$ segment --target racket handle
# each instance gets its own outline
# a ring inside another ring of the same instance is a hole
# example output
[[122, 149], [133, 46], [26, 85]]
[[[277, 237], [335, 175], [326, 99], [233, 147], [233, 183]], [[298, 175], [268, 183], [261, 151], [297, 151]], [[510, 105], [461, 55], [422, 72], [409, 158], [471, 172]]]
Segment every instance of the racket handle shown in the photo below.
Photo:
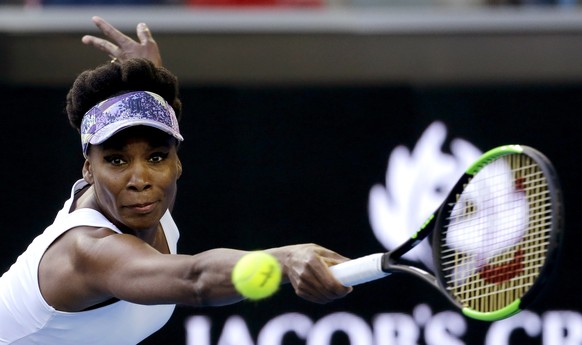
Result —
[[345, 286], [352, 286], [361, 284], [382, 278], [390, 274], [381, 270], [381, 265], [383, 253], [378, 253], [369, 255], [352, 260], [336, 265], [330, 267], [331, 272], [337, 280]]

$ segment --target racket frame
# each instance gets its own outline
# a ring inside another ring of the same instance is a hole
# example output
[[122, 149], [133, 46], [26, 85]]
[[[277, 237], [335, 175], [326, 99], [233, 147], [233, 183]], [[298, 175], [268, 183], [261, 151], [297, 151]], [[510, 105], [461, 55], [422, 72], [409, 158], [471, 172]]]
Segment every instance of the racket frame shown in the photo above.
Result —
[[483, 168], [493, 161], [510, 154], [524, 154], [531, 158], [539, 167], [548, 183], [548, 190], [552, 195], [551, 212], [552, 216], [548, 248], [544, 263], [538, 276], [533, 284], [523, 296], [508, 304], [504, 307], [491, 312], [482, 312], [462, 305], [452, 294], [447, 291], [447, 283], [441, 268], [440, 247], [442, 243], [441, 231], [435, 231], [432, 241], [436, 283], [453, 304], [457, 305], [465, 316], [482, 321], [495, 321], [509, 317], [519, 312], [531, 304], [541, 292], [551, 279], [558, 260], [559, 247], [561, 242], [563, 223], [564, 219], [563, 212], [563, 204], [560, 185], [556, 172], [548, 158], [540, 152], [530, 147], [522, 145], [507, 145], [492, 149], [483, 154], [478, 161], [474, 162], [466, 171], [453, 188], [439, 209], [434, 225], [434, 229], [442, 229], [448, 223], [447, 219], [451, 209], [457, 197], [463, 190], [465, 185]]
[[[456, 183], [445, 200], [435, 212], [429, 216], [419, 229], [406, 241], [392, 251], [373, 254], [358, 258], [330, 267], [333, 274], [341, 283], [347, 286], [357, 285], [385, 277], [393, 273], [408, 273], [418, 277], [439, 290], [454, 305], [466, 316], [475, 319], [485, 321], [494, 321], [506, 318], [517, 313], [530, 304], [551, 279], [554, 268], [557, 264], [563, 224], [563, 205], [561, 191], [557, 175], [549, 160], [540, 152], [528, 146], [516, 145], [505, 145], [487, 151], [465, 171], [465, 173]], [[454, 203], [458, 194], [462, 192], [468, 182], [484, 167], [493, 161], [506, 155], [523, 153], [532, 158], [539, 166], [547, 180], [549, 190], [552, 194], [552, 221], [550, 233], [550, 241], [544, 264], [539, 276], [529, 290], [520, 298], [500, 309], [492, 312], [481, 312], [462, 305], [446, 288], [447, 284], [440, 269], [441, 261], [436, 246], [440, 244], [440, 230], [433, 234], [434, 229], [442, 229], [449, 211], [448, 203]], [[432, 234], [433, 256], [434, 262], [437, 268], [434, 275], [417, 267], [396, 262], [406, 253], [425, 239]]]

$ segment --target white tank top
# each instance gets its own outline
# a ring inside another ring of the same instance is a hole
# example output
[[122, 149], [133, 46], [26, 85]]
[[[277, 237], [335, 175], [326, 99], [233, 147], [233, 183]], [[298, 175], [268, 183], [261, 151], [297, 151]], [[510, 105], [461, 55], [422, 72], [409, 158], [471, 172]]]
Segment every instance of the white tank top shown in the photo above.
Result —
[[[53, 224], [33, 241], [26, 250], [0, 279], [0, 344], [26, 345], [30, 344], [49, 345], [134, 345], [161, 328], [169, 319], [176, 305], [161, 305], [149, 306], [120, 301], [93, 310], [78, 312], [61, 312], [48, 305], [41, 294], [38, 282], [38, 269], [41, 258], [52, 242], [62, 234], [74, 227], [83, 226], [105, 227], [121, 234], [121, 231], [100, 213], [91, 209], [82, 208], [69, 213], [73, 200], [74, 193], [88, 184], [81, 179], [73, 186], [71, 197], [64, 205], [63, 209], [58, 212]], [[160, 221], [171, 253], [175, 255], [179, 232], [168, 210]]]

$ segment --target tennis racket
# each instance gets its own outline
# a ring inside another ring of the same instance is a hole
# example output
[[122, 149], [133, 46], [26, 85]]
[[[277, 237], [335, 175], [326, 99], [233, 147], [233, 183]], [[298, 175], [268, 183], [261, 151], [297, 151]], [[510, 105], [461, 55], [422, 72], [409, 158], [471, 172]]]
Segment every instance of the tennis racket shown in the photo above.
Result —
[[[404, 272], [416, 275], [440, 290], [445, 295], [468, 317], [485, 321], [499, 320], [510, 316], [527, 307], [540, 292], [553, 270], [558, 254], [563, 223], [563, 207], [558, 178], [550, 161], [540, 152], [530, 147], [517, 145], [508, 145], [495, 148], [485, 153], [467, 169], [440, 207], [433, 213], [413, 236], [393, 251], [369, 255], [330, 267], [335, 277], [345, 286], [353, 286], [381, 278], [396, 272]], [[416, 267], [397, 263], [400, 258], [426, 238], [431, 234], [435, 275]]]

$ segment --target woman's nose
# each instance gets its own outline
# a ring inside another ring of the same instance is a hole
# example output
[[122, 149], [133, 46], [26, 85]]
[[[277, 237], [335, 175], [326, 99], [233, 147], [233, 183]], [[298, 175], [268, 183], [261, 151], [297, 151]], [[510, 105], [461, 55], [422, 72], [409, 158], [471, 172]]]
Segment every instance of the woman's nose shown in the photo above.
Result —
[[129, 177], [127, 185], [128, 188], [137, 191], [141, 191], [147, 189], [151, 187], [150, 175], [148, 169], [146, 165], [142, 163], [134, 163], [131, 168], [129, 172]]

